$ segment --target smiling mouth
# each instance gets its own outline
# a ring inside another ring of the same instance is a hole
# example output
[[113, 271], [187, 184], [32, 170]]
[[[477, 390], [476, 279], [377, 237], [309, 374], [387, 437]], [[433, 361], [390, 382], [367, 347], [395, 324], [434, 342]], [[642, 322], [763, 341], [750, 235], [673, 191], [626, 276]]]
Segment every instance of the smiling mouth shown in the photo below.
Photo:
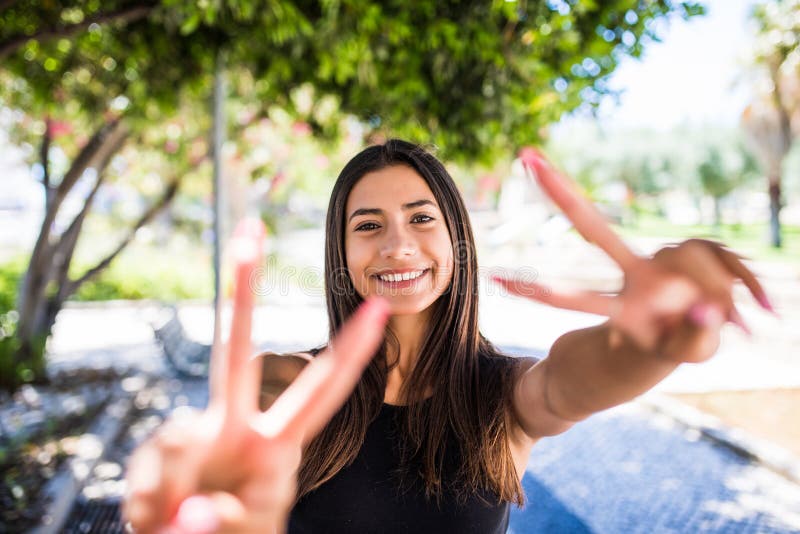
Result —
[[399, 284], [404, 282], [411, 283], [421, 278], [430, 271], [430, 268], [415, 271], [411, 271], [404, 273], [374, 275], [378, 280], [384, 283], [395, 284]]

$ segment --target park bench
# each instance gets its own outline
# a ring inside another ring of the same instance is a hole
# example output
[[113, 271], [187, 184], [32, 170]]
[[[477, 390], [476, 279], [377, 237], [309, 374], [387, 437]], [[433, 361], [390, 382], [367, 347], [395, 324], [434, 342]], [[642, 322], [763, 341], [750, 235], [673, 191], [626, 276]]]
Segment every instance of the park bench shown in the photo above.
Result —
[[210, 358], [211, 346], [187, 338], [185, 331], [178, 316], [177, 309], [170, 304], [162, 310], [161, 319], [152, 323], [154, 336], [161, 346], [168, 363], [180, 376], [194, 378], [207, 376]]

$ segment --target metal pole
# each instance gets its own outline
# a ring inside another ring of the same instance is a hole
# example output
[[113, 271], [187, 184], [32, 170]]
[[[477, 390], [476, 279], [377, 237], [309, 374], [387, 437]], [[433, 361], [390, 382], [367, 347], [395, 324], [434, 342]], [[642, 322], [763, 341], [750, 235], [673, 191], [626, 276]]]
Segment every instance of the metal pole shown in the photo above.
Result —
[[[226, 91], [224, 72], [225, 64], [223, 54], [220, 50], [216, 55], [212, 104], [213, 186], [212, 192], [213, 200], [213, 258], [214, 280], [214, 315], [212, 352], [220, 348], [221, 340], [222, 285], [221, 274], [221, 262], [225, 232], [226, 200], [224, 192], [223, 175], [222, 148], [225, 138], [225, 128], [224, 103]], [[214, 385], [210, 383], [210, 388], [214, 389]], [[215, 374], [210, 372], [210, 377]]]

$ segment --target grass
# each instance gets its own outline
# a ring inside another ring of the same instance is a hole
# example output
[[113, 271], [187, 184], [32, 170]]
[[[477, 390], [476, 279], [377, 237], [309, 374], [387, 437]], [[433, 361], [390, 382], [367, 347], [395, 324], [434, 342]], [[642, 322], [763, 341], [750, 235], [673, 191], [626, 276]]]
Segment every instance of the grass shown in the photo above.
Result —
[[[94, 301], [116, 299], [144, 299], [148, 298], [172, 301], [187, 299], [210, 299], [213, 293], [213, 275], [210, 254], [198, 247], [184, 246], [177, 246], [173, 243], [161, 247], [134, 243], [128, 248], [104, 271], [81, 287], [71, 300]], [[77, 266], [72, 270], [77, 274], [83, 272], [85, 267]], [[82, 261], [81, 264], [88, 265], [89, 261]]]
[[680, 240], [695, 237], [707, 238], [724, 242], [727, 246], [751, 259], [761, 261], [773, 261], [791, 263], [800, 263], [800, 226], [782, 225], [783, 248], [778, 249], [771, 247], [768, 240], [769, 230], [769, 223], [739, 224], [723, 224], [718, 230], [709, 225], [675, 225], [663, 218], [648, 214], [640, 214], [635, 225], [614, 227], [625, 238], [660, 238]]

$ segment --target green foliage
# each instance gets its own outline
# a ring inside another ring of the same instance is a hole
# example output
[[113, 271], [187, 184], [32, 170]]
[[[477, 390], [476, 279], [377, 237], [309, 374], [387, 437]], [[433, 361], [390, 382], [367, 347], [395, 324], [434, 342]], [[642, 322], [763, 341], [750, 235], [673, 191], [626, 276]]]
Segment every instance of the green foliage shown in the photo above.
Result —
[[644, 238], [649, 240], [656, 236], [663, 239], [680, 240], [696, 237], [723, 241], [727, 246], [753, 260], [760, 261], [780, 262], [789, 265], [796, 265], [800, 263], [800, 226], [785, 225], [784, 229], [786, 237], [786, 245], [781, 249], [774, 248], [765, 243], [763, 236], [769, 232], [768, 223], [729, 224], [725, 223], [713, 230], [706, 224], [686, 225], [675, 225], [664, 218], [653, 215], [641, 214], [636, 226], [618, 226], [614, 229], [626, 239]]
[[[246, 89], [234, 81], [233, 90], [245, 90], [249, 100], [296, 111], [291, 89], [311, 83], [320, 99], [331, 94], [341, 111], [357, 116], [383, 135], [398, 135], [438, 145], [447, 159], [476, 160], [507, 153], [542, 138], [542, 128], [578, 106], [594, 107], [608, 90], [604, 82], [623, 56], [639, 56], [648, 42], [658, 38], [654, 21], [668, 15], [687, 17], [703, 12], [696, 2], [665, 0], [642, 2], [637, 0], [552, 2], [418, 1], [260, 1], [192, 2], [181, 0], [142, 3], [138, 16], [123, 15], [129, 2], [87, 0], [75, 3], [20, 1], [0, 13], [0, 48], [22, 35], [39, 36], [22, 44], [4, 60], [4, 69], [10, 76], [0, 96], [13, 106], [41, 115], [83, 110], [96, 121], [109, 108], [124, 112], [143, 129], [174, 113], [186, 96], [206, 97], [217, 54], [222, 50], [233, 73], [248, 72], [254, 77]], [[317, 131], [327, 129], [312, 116], [303, 118]], [[47, 28], [55, 28], [54, 36], [41, 35]]]
[[[757, 39], [754, 51], [756, 61], [765, 65], [775, 62], [779, 65], [785, 61], [795, 52], [800, 44], [800, 21], [797, 16], [800, 11], [800, 0], [761, 0], [753, 7], [752, 18], [756, 25], [757, 33]], [[798, 59], [793, 58], [792, 62], [795, 67]]]
[[584, 175], [582, 181], [592, 183], [594, 187], [616, 181], [623, 181], [635, 195], [657, 195], [670, 190], [684, 190], [696, 195], [705, 193], [698, 175], [698, 168], [707, 159], [710, 149], [720, 152], [726, 175], [738, 175], [738, 183], [749, 185], [759, 177], [760, 169], [751, 152], [745, 148], [742, 134], [738, 129], [713, 127], [690, 128], [680, 127], [669, 131], [631, 130], [603, 131], [595, 124], [576, 122], [568, 128], [557, 131], [549, 145], [549, 152], [570, 175]]
[[726, 196], [750, 179], [756, 176], [758, 172], [758, 166], [752, 154], [740, 146], [734, 151], [723, 152], [717, 147], [712, 145], [708, 149], [706, 157], [697, 167], [697, 173], [704, 192], [714, 198], [715, 214], [715, 225], [720, 227], [721, 221], [720, 202], [722, 198]]
[[[208, 300], [212, 299], [213, 283], [210, 258], [196, 252], [184, 251], [164, 256], [162, 247], [153, 247], [135, 246], [125, 252], [107, 269], [81, 286], [72, 299], [79, 301], [130, 300], [153, 299], [171, 302], [188, 299], [204, 299]], [[82, 266], [76, 265], [76, 271], [82, 272]]]
[[319, 81], [313, 82], [322, 89], [340, 95], [342, 108], [368, 119], [377, 130], [436, 144], [447, 159], [486, 159], [541, 139], [543, 127], [557, 120], [565, 112], [581, 106], [594, 107], [608, 91], [604, 81], [624, 55], [638, 56], [646, 43], [655, 38], [653, 20], [672, 12], [688, 17], [701, 11], [693, 2], [485, 2], [395, 1], [375, 3], [354, 0], [328, 3], [315, 30], [314, 54], [319, 58]]
[[28, 359], [19, 359], [18, 355], [21, 348], [21, 342], [17, 335], [19, 315], [16, 309], [16, 303], [17, 289], [25, 270], [25, 263], [23, 258], [17, 258], [0, 266], [0, 388], [13, 389], [19, 384], [31, 381], [44, 366], [44, 349], [46, 337], [37, 337], [31, 347], [32, 357]]
[[713, 145], [707, 149], [706, 157], [698, 164], [697, 172], [704, 191], [709, 195], [715, 198], [722, 198], [741, 185], [757, 176], [759, 169], [754, 156], [740, 145], [726, 151]]

